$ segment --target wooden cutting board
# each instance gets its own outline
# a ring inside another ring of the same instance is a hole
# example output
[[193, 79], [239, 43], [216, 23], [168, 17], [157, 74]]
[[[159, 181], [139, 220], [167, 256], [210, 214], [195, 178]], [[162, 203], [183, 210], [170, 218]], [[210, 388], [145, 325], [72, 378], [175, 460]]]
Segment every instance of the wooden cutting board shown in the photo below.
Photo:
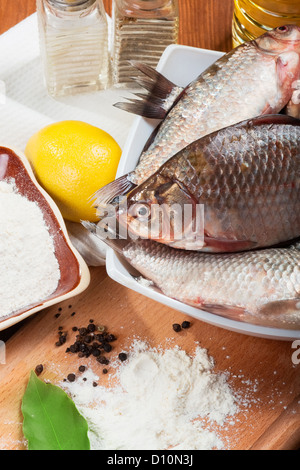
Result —
[[[193, 353], [197, 341], [215, 359], [216, 371], [227, 371], [233, 388], [243, 396], [249, 404], [243, 408], [234, 425], [228, 426], [221, 433], [228, 444], [228, 448], [237, 450], [258, 449], [267, 449], [272, 450], [300, 448], [300, 367], [292, 364], [292, 355], [294, 351], [290, 342], [282, 342], [250, 337], [228, 331], [191, 319], [191, 327], [179, 333], [174, 332], [172, 325], [187, 319], [184, 315], [159, 304], [129, 290], [109, 279], [104, 268], [92, 268], [92, 283], [84, 293], [72, 300], [70, 309], [70, 301], [43, 311], [24, 322], [21, 327], [6, 343], [6, 364], [0, 366], [0, 449], [24, 449], [22, 434], [22, 415], [20, 409], [21, 401], [31, 370], [43, 363], [44, 371], [40, 377], [55, 383], [59, 382], [71, 372], [76, 372], [80, 363], [88, 365], [100, 374], [100, 383], [105, 384], [109, 377], [101, 374], [102, 366], [97, 363], [94, 358], [80, 359], [74, 354], [69, 354], [65, 352], [67, 346], [73, 343], [75, 334], [72, 330], [73, 326], [86, 326], [91, 318], [98, 324], [105, 325], [117, 338], [113, 350], [107, 355], [115, 359], [119, 352], [127, 349], [134, 337], [138, 337], [149, 342], [153, 346], [161, 345], [167, 347], [178, 345], [189, 353]], [[56, 347], [59, 326], [69, 333], [65, 345]]]

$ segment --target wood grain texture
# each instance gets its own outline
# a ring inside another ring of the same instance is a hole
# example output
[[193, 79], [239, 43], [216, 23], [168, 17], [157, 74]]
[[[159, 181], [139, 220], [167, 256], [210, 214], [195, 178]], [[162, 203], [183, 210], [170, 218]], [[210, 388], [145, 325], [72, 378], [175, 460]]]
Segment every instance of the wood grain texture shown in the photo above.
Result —
[[[105, 324], [118, 338], [110, 355], [114, 359], [119, 351], [126, 350], [135, 336], [144, 339], [154, 346], [178, 345], [192, 354], [198, 342], [214, 357], [217, 371], [228, 372], [231, 385], [243, 397], [247, 397], [235, 425], [221, 430], [232, 449], [298, 449], [300, 422], [299, 404], [300, 382], [299, 367], [292, 363], [292, 348], [289, 342], [273, 341], [246, 336], [214, 327], [192, 319], [191, 329], [175, 334], [171, 324], [181, 322], [187, 318], [181, 314], [133, 292], [109, 279], [104, 268], [92, 268], [92, 284], [84, 293], [68, 302], [43, 311], [19, 325], [1, 333], [0, 338], [6, 342], [6, 365], [0, 365], [0, 449], [24, 449], [22, 438], [21, 400], [31, 371], [38, 364], [43, 363], [45, 370], [42, 377], [58, 384], [69, 372], [76, 372], [79, 364], [86, 363], [94, 368], [96, 363], [90, 358], [84, 361], [66, 353], [65, 349], [74, 339], [73, 326], [85, 326], [91, 317], [99, 324]], [[232, 0], [180, 0], [180, 43], [192, 46], [226, 51], [231, 49], [231, 34]], [[0, 33], [4, 32], [19, 21], [35, 11], [35, 0], [0, 0]], [[69, 333], [65, 347], [56, 347], [59, 325]], [[109, 376], [102, 376], [100, 367], [100, 381], [105, 384], [109, 381]], [[106, 8], [110, 12], [110, 1], [104, 0]], [[62, 310], [60, 316], [56, 316], [59, 306]]]
[[262, 449], [269, 450], [279, 450], [300, 449], [300, 429], [299, 425], [300, 405], [300, 394], [293, 401], [258, 440], [251, 448], [251, 450], [258, 450]]
[[0, 34], [6, 31], [13, 26], [24, 19], [28, 16], [35, 12], [36, 8], [36, 0], [13, 0], [15, 1], [7, 0], [0, 0]]
[[180, 28], [180, 43], [185, 45], [207, 49], [223, 51], [228, 51], [232, 49], [232, 45], [231, 26], [233, 14], [233, 1], [229, 0], [179, 0], [180, 15], [181, 19]]

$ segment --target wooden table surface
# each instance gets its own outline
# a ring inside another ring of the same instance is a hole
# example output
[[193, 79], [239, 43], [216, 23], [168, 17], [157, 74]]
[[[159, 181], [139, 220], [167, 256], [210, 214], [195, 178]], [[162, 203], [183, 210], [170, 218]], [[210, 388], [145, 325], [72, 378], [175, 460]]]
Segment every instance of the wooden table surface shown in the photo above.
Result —
[[[72, 311], [68, 307], [69, 302], [43, 311], [19, 325], [0, 333], [0, 338], [6, 342], [6, 364], [0, 366], [0, 448], [23, 449], [20, 404], [30, 371], [41, 362], [45, 367], [44, 377], [55, 382], [62, 379], [75, 365], [74, 360], [65, 354], [65, 349], [55, 347], [58, 325], [69, 331], [73, 325], [84, 326], [90, 318], [101, 324], [105, 324], [118, 337], [116, 351], [127, 347], [135, 335], [147, 340], [153, 345], [177, 344], [192, 354], [197, 340], [216, 360], [216, 370], [229, 371], [232, 385], [249, 394], [249, 384], [255, 384], [254, 402], [250, 408], [241, 414], [230, 438], [230, 448], [243, 449], [255, 448], [272, 449], [296, 448], [299, 444], [299, 398], [300, 390], [299, 367], [292, 363], [292, 343], [249, 337], [228, 331], [194, 320], [190, 329], [179, 334], [174, 333], [171, 325], [187, 318], [181, 314], [122, 287], [109, 279], [104, 268], [93, 268], [91, 286], [81, 295], [71, 300]], [[226, 51], [231, 50], [231, 27], [233, 0], [179, 0], [181, 17], [180, 28], [180, 43], [191, 46]], [[0, 0], [0, 34], [35, 11], [35, 0]], [[110, 1], [104, 0], [107, 11], [110, 12]], [[57, 319], [58, 306], [63, 310]], [[76, 312], [76, 316], [72, 317], [70, 311]]]

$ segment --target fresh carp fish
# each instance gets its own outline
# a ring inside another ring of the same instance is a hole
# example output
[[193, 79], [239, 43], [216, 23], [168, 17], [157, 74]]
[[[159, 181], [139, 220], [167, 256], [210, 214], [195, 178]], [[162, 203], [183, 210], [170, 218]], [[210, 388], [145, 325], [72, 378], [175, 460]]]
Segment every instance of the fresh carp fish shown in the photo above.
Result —
[[[205, 311], [239, 321], [258, 325], [295, 330], [300, 328], [300, 244], [285, 248], [275, 248], [231, 254], [209, 254], [175, 249], [149, 240], [120, 240], [107, 238], [103, 240], [117, 252], [145, 279], [152, 282], [154, 288], [158, 288], [162, 293], [168, 297]], [[85, 223], [86, 228], [97, 235], [97, 225], [89, 223]]]
[[134, 99], [127, 103], [115, 103], [118, 108], [150, 118], [163, 119], [143, 151], [136, 169], [129, 174], [123, 176], [98, 191], [94, 197], [98, 204], [104, 205], [111, 202], [118, 196], [127, 194], [135, 185], [139, 185], [155, 172], [165, 162], [185, 147], [201, 137], [244, 120], [267, 114], [276, 114], [286, 108], [296, 117], [299, 106], [291, 103], [294, 92], [299, 95], [300, 63], [300, 27], [293, 25], [287, 25], [268, 32], [257, 39], [243, 44], [221, 58], [184, 89], [178, 87], [154, 70], [142, 64], [137, 65], [147, 76], [138, 80], [151, 94], [144, 99]]
[[189, 250], [198, 250], [215, 253], [244, 251], [273, 246], [296, 239], [300, 236], [300, 120], [284, 115], [270, 115], [243, 122], [208, 135], [191, 144], [170, 159], [155, 173], [143, 183], [128, 194], [123, 208], [121, 204], [116, 212], [120, 225], [127, 228], [132, 238], [147, 238], [177, 248]]

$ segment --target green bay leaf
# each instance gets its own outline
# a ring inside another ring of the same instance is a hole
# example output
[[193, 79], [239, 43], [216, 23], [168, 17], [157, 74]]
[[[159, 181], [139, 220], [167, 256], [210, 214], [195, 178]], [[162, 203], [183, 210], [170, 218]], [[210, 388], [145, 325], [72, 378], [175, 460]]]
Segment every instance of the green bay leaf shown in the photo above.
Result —
[[80, 414], [75, 405], [68, 395], [59, 387], [42, 381], [37, 377], [34, 371], [31, 371], [30, 378], [22, 400], [23, 428], [23, 433], [28, 442], [28, 450], [90, 450], [90, 444], [88, 436], [88, 425], [84, 417]]

